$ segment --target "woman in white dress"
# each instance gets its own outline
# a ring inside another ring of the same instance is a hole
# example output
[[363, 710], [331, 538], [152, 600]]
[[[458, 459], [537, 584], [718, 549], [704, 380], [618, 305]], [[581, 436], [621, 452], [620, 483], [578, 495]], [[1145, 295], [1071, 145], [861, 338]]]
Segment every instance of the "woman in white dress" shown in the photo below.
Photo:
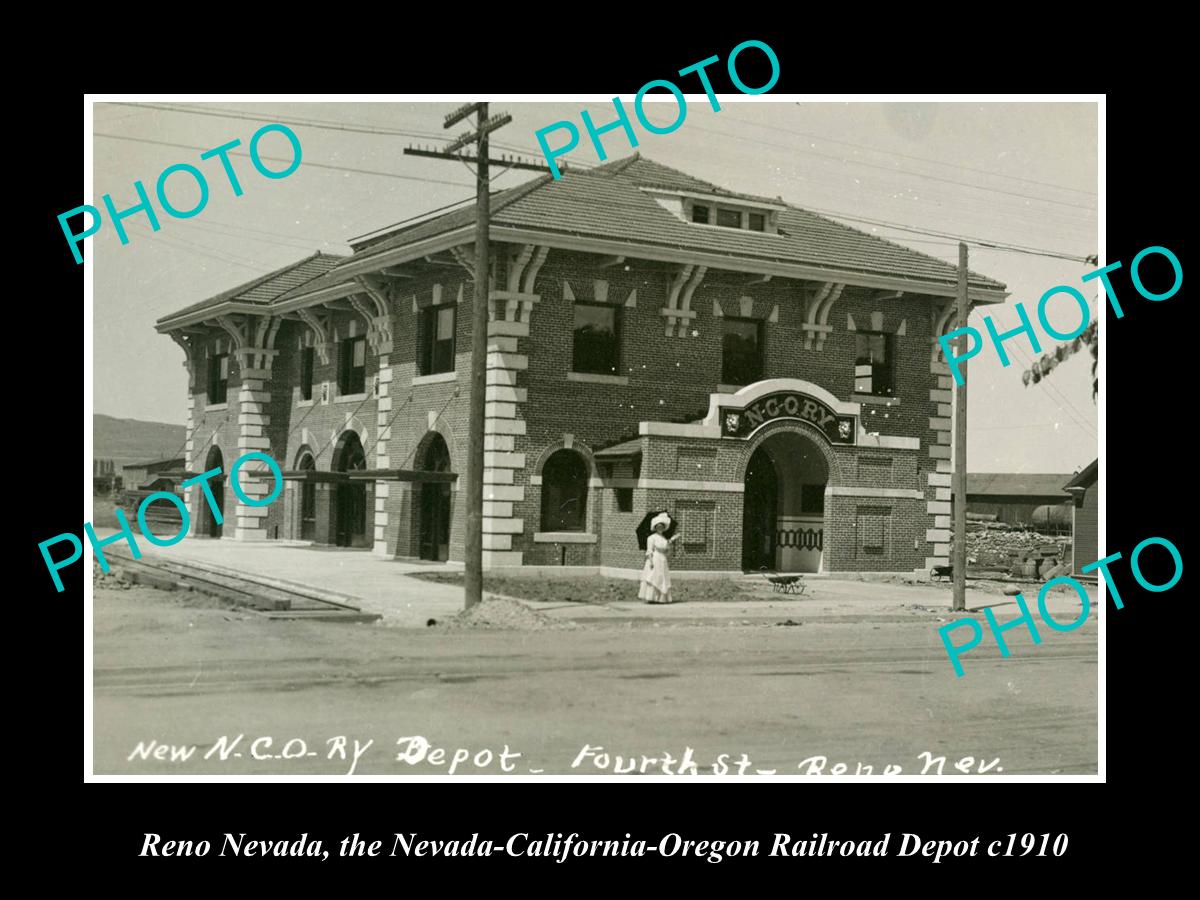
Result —
[[647, 539], [646, 559], [639, 589], [639, 598], [649, 603], [672, 603], [671, 584], [667, 554], [679, 537], [679, 533], [669, 540], [662, 535], [670, 524], [670, 517], [663, 512], [651, 521], [652, 532]]

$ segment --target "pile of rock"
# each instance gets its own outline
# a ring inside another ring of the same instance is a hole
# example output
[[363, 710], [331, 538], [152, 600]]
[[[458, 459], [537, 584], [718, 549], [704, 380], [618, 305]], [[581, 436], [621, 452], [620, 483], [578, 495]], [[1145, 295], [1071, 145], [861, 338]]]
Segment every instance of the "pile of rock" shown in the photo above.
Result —
[[1011, 576], [1032, 579], [1053, 577], [1057, 568], [1070, 560], [1071, 542], [1070, 537], [1044, 535], [1034, 531], [1002, 531], [989, 529], [968, 532], [966, 539], [969, 562], [974, 569], [1000, 572]]
[[97, 560], [93, 559], [93, 582], [94, 588], [105, 588], [119, 590], [128, 590], [131, 586], [129, 582], [119, 577], [114, 570], [104, 574]]

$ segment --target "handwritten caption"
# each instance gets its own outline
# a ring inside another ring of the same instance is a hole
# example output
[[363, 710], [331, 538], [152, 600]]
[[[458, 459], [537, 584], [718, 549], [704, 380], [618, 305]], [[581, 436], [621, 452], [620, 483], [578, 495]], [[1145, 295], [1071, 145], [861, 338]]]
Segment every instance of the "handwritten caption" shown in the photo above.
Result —
[[[364, 740], [344, 735], [310, 741], [300, 737], [281, 739], [266, 735], [249, 738], [244, 734], [221, 736], [202, 752], [199, 744], [169, 744], [156, 740], [140, 741], [127, 757], [127, 762], [146, 761], [180, 765], [195, 761], [247, 760], [253, 763], [319, 759], [344, 764], [344, 775], [355, 775], [361, 761], [372, 751], [376, 757], [385, 752], [389, 762], [411, 767], [423, 764], [444, 770], [449, 775], [498, 770], [505, 773], [540, 774], [546, 770], [531, 766], [521, 752], [511, 750], [507, 743], [502, 750], [439, 747], [421, 735], [398, 737], [395, 752], [378, 747], [374, 738]], [[578, 774], [643, 774], [681, 776], [734, 776], [791, 774], [775, 768], [759, 768], [747, 754], [720, 753], [710, 761], [697, 761], [693, 748], [687, 746], [677, 755], [665, 751], [656, 756], [614, 754], [599, 745], [583, 744], [569, 766]], [[922, 775], [992, 774], [1004, 772], [998, 757], [988, 761], [982, 757], [966, 756], [954, 761], [924, 750], [909, 771]], [[906, 769], [896, 762], [877, 765], [860, 762], [833, 762], [825, 755], [813, 755], [798, 762], [794, 768], [803, 775], [901, 775]]]

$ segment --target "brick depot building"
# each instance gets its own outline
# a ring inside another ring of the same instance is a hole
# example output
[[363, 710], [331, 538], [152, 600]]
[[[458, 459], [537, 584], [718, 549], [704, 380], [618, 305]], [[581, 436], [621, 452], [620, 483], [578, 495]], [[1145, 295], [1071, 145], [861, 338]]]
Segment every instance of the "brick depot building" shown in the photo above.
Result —
[[[949, 558], [951, 380], [935, 339], [953, 327], [956, 270], [948, 264], [773, 199], [733, 193], [635, 155], [554, 181], [547, 176], [494, 195], [491, 206], [484, 528], [485, 567], [566, 565], [628, 570], [641, 567], [634, 530], [647, 511], [665, 508], [678, 517], [683, 536], [672, 564], [676, 570], [881, 571], [925, 572]], [[293, 540], [370, 549], [384, 557], [462, 560], [472, 307], [474, 207], [450, 212], [353, 242], [351, 256], [316, 255], [164, 318], [156, 326], [184, 348], [189, 376], [188, 472], [224, 469], [251, 449], [269, 453], [286, 473], [282, 497], [264, 508], [239, 503], [227, 480], [210, 481], [225, 518], [218, 526], [198, 486], [187, 490], [193, 535], [238, 540]], [[971, 302], [1000, 302], [1005, 285], [971, 274]], [[247, 494], [262, 497], [272, 488], [247, 465], [241, 473]]]

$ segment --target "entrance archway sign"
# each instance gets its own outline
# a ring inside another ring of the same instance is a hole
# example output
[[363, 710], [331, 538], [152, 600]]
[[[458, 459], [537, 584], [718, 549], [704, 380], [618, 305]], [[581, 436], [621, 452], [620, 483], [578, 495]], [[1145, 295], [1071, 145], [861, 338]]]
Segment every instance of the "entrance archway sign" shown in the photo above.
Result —
[[703, 420], [690, 423], [644, 421], [639, 424], [639, 435], [698, 438], [749, 438], [767, 424], [781, 420], [801, 421], [817, 428], [830, 443], [843, 445], [870, 444], [861, 431], [860, 404], [841, 400], [817, 384], [798, 378], [775, 378], [760, 381], [742, 388], [734, 393], [712, 393], [709, 397], [709, 409]]
[[791, 390], [768, 393], [743, 406], [723, 405], [719, 407], [719, 418], [722, 437], [748, 439], [765, 424], [782, 419], [806, 421], [813, 425], [833, 444], [854, 444], [857, 430], [855, 416], [838, 414], [824, 402], [803, 392]]

